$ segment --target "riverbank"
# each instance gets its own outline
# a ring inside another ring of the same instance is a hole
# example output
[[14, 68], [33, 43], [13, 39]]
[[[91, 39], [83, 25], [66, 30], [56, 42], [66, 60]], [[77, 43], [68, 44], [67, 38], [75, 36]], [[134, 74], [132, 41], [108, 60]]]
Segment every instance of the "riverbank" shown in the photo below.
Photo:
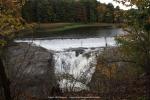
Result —
[[95, 27], [106, 28], [113, 28], [120, 27], [120, 24], [103, 23], [87, 23], [89, 24], [81, 23], [39, 23], [39, 24], [37, 23], [35, 24], [34, 24], [32, 29], [25, 30], [21, 31], [21, 35], [18, 36], [21, 37], [45, 37], [50, 36], [54, 34], [57, 35], [55, 34], [61, 35], [59, 34], [58, 33], [69, 30], [81, 28]]

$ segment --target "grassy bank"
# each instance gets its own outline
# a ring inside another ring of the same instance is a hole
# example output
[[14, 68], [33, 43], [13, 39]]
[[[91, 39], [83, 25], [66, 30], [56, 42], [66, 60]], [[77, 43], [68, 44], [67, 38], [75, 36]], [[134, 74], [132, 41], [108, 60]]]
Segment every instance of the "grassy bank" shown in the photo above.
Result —
[[109, 27], [116, 27], [120, 26], [116, 24], [100, 23], [90, 23], [86, 24], [82, 23], [39, 23], [39, 24], [37, 23], [33, 25], [33, 29], [31, 30], [25, 30], [21, 32], [21, 34], [22, 32], [21, 37], [32, 37], [30, 36], [37, 37], [50, 36], [54, 34], [56, 34], [60, 32], [62, 32], [68, 30], [80, 28], [84, 27], [82, 28], [89, 27], [99, 27], [103, 28], [106, 27], [104, 28]]
[[101, 23], [92, 23], [88, 24], [78, 23], [52, 23], [50, 24], [37, 24], [36, 26], [39, 31], [43, 31], [52, 32], [62, 31], [66, 30], [79, 28], [84, 27], [117, 27], [117, 25], [115, 24]]

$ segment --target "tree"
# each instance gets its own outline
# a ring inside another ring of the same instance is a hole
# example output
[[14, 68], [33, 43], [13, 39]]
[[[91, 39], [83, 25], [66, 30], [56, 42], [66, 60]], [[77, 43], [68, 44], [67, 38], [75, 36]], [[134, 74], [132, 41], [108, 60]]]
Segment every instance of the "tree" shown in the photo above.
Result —
[[126, 30], [128, 33], [127, 35], [120, 38], [118, 38], [118, 41], [121, 46], [123, 52], [125, 56], [126, 56], [136, 64], [136, 66], [138, 66], [142, 67], [146, 74], [147, 79], [146, 83], [148, 98], [150, 98], [150, 89], [149, 91], [150, 85], [150, 4], [149, 6], [150, 2], [149, 0], [130, 0], [130, 4], [128, 5], [127, 5], [126, 0], [117, 0], [115, 1], [121, 2], [126, 5], [128, 6], [131, 6], [136, 5], [137, 9], [131, 9], [131, 10], [127, 12], [127, 26]]
[[104, 20], [104, 16], [106, 12], [106, 8], [107, 9], [105, 4], [98, 3], [97, 8], [98, 18], [98, 22], [103, 22]]
[[35, 11], [36, 13], [36, 7], [35, 9], [36, 5], [32, 2], [34, 1], [27, 1], [25, 5], [23, 6], [22, 11], [22, 15], [24, 19], [26, 19], [27, 22], [31, 22], [36, 20], [35, 19], [34, 17], [36, 17]]
[[115, 9], [114, 14], [114, 22], [120, 22], [121, 20], [121, 11], [119, 6], [118, 5]]
[[75, 5], [76, 9], [76, 16], [75, 21], [78, 22], [86, 22], [87, 21], [87, 17], [86, 13], [87, 15], [85, 7], [83, 7], [81, 3], [76, 3], [76, 7]]
[[97, 18], [98, 22], [112, 23], [116, 23], [114, 22], [118, 23], [123, 22], [123, 14], [122, 16], [123, 12], [124, 12], [126, 11], [120, 10], [119, 6], [115, 8], [114, 8], [113, 4], [109, 3], [110, 4], [105, 4], [98, 2], [97, 7]]
[[97, 1], [95, 0], [30, 0], [23, 6], [22, 11], [22, 17], [28, 21], [29, 22], [96, 22], [97, 20], [97, 11], [96, 9], [97, 5]]
[[[17, 32], [21, 29], [23, 29], [24, 23], [24, 22], [20, 16], [19, 18], [19, 11], [20, 5], [23, 3], [19, 1], [18, 2], [17, 4], [12, 4], [15, 3], [10, 0], [2, 0], [0, 3], [0, 8], [1, 6], [0, 13], [0, 77], [2, 81], [2, 85], [4, 90], [5, 99], [8, 100], [12, 100], [10, 90], [10, 86], [9, 88], [10, 84], [9, 79], [7, 75], [7, 72], [4, 66], [2, 58], [3, 58], [2, 53], [3, 55], [3, 51], [11, 38], [13, 38]], [[17, 11], [18, 9], [18, 13]]]
[[113, 4], [109, 3], [107, 6], [107, 12], [105, 16], [105, 21], [108, 22], [113, 23], [114, 21], [114, 8]]
[[[26, 3], [22, 8], [22, 16], [26, 21], [31, 22], [87, 22], [104, 22], [111, 23], [115, 21], [116, 15], [120, 15], [118, 17], [121, 17], [121, 11], [117, 8], [115, 9], [113, 5], [111, 3], [107, 4], [103, 4], [99, 2], [96, 0], [30, 0], [26, 2]], [[118, 19], [120, 18], [116, 18]]]
[[26, 18], [26, 21], [31, 22], [45, 22], [52, 21], [54, 12], [53, 11], [52, 5], [50, 1], [48, 0], [33, 0], [31, 1], [32, 0], [26, 2], [26, 3], [22, 8], [22, 16], [25, 20]]
[[[150, 13], [149, 15], [150, 8], [147, 6], [142, 4], [149, 4], [150, 2], [150, 1], [144, 0], [145, 1], [140, 0], [143, 2], [139, 2], [135, 0], [130, 3], [138, 4], [137, 5], [138, 9], [131, 9], [131, 10], [127, 12], [127, 18], [128, 20], [127, 25], [131, 28], [127, 30], [129, 33], [126, 37], [121, 38], [122, 41], [119, 41], [123, 43], [122, 45], [126, 46], [131, 45], [133, 46], [129, 48], [125, 48], [132, 50], [129, 52], [134, 54], [131, 56], [135, 58], [135, 59], [132, 60], [136, 60], [137, 63], [141, 63], [139, 65], [143, 66], [145, 69], [149, 69], [149, 55], [150, 57], [149, 52], [150, 34], [149, 36], [150, 32], [150, 21], [149, 23]], [[142, 54], [140, 58], [142, 59], [139, 59], [139, 56], [137, 60], [137, 58], [136, 57], [140, 54]], [[150, 70], [144, 70], [146, 71], [150, 71]], [[136, 53], [140, 53], [138, 54]], [[135, 51], [132, 51], [133, 50]]]

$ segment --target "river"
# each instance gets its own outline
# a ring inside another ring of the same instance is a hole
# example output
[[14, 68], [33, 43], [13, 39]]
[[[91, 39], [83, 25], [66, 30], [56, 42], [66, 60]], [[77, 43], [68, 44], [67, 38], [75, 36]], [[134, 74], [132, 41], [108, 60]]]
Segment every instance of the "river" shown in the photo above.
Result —
[[123, 30], [119, 28], [105, 28], [93, 27], [89, 27], [87, 28], [80, 28], [67, 31], [61, 32], [58, 34], [54, 34], [50, 36], [39, 38], [25, 38], [20, 40], [16, 40], [16, 42], [27, 42], [32, 43], [35, 45], [40, 46], [49, 50], [53, 50], [54, 51], [55, 69], [56, 76], [61, 88], [77, 91], [89, 88], [85, 85], [90, 82], [92, 75], [95, 71], [96, 60], [96, 56], [101, 52], [101, 47], [110, 46], [116, 46], [115, 36], [122, 34], [124, 34]]

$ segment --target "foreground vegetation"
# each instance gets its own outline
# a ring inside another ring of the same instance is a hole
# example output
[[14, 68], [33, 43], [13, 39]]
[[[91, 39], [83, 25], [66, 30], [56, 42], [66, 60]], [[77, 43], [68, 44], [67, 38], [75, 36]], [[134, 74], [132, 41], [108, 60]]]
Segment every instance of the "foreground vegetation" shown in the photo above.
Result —
[[123, 55], [123, 54], [119, 47], [107, 47], [102, 52], [97, 58], [96, 72], [94, 74], [90, 83], [89, 82], [89, 87], [90, 87], [92, 91], [94, 91], [100, 95], [104, 100], [108, 99], [111, 100], [120, 100], [124, 99], [131, 100], [148, 100], [147, 97], [145, 85], [145, 81], [147, 81], [147, 78], [144, 73], [145, 73], [141, 67], [137, 66], [136, 65], [136, 64], [131, 63], [124, 58]]

